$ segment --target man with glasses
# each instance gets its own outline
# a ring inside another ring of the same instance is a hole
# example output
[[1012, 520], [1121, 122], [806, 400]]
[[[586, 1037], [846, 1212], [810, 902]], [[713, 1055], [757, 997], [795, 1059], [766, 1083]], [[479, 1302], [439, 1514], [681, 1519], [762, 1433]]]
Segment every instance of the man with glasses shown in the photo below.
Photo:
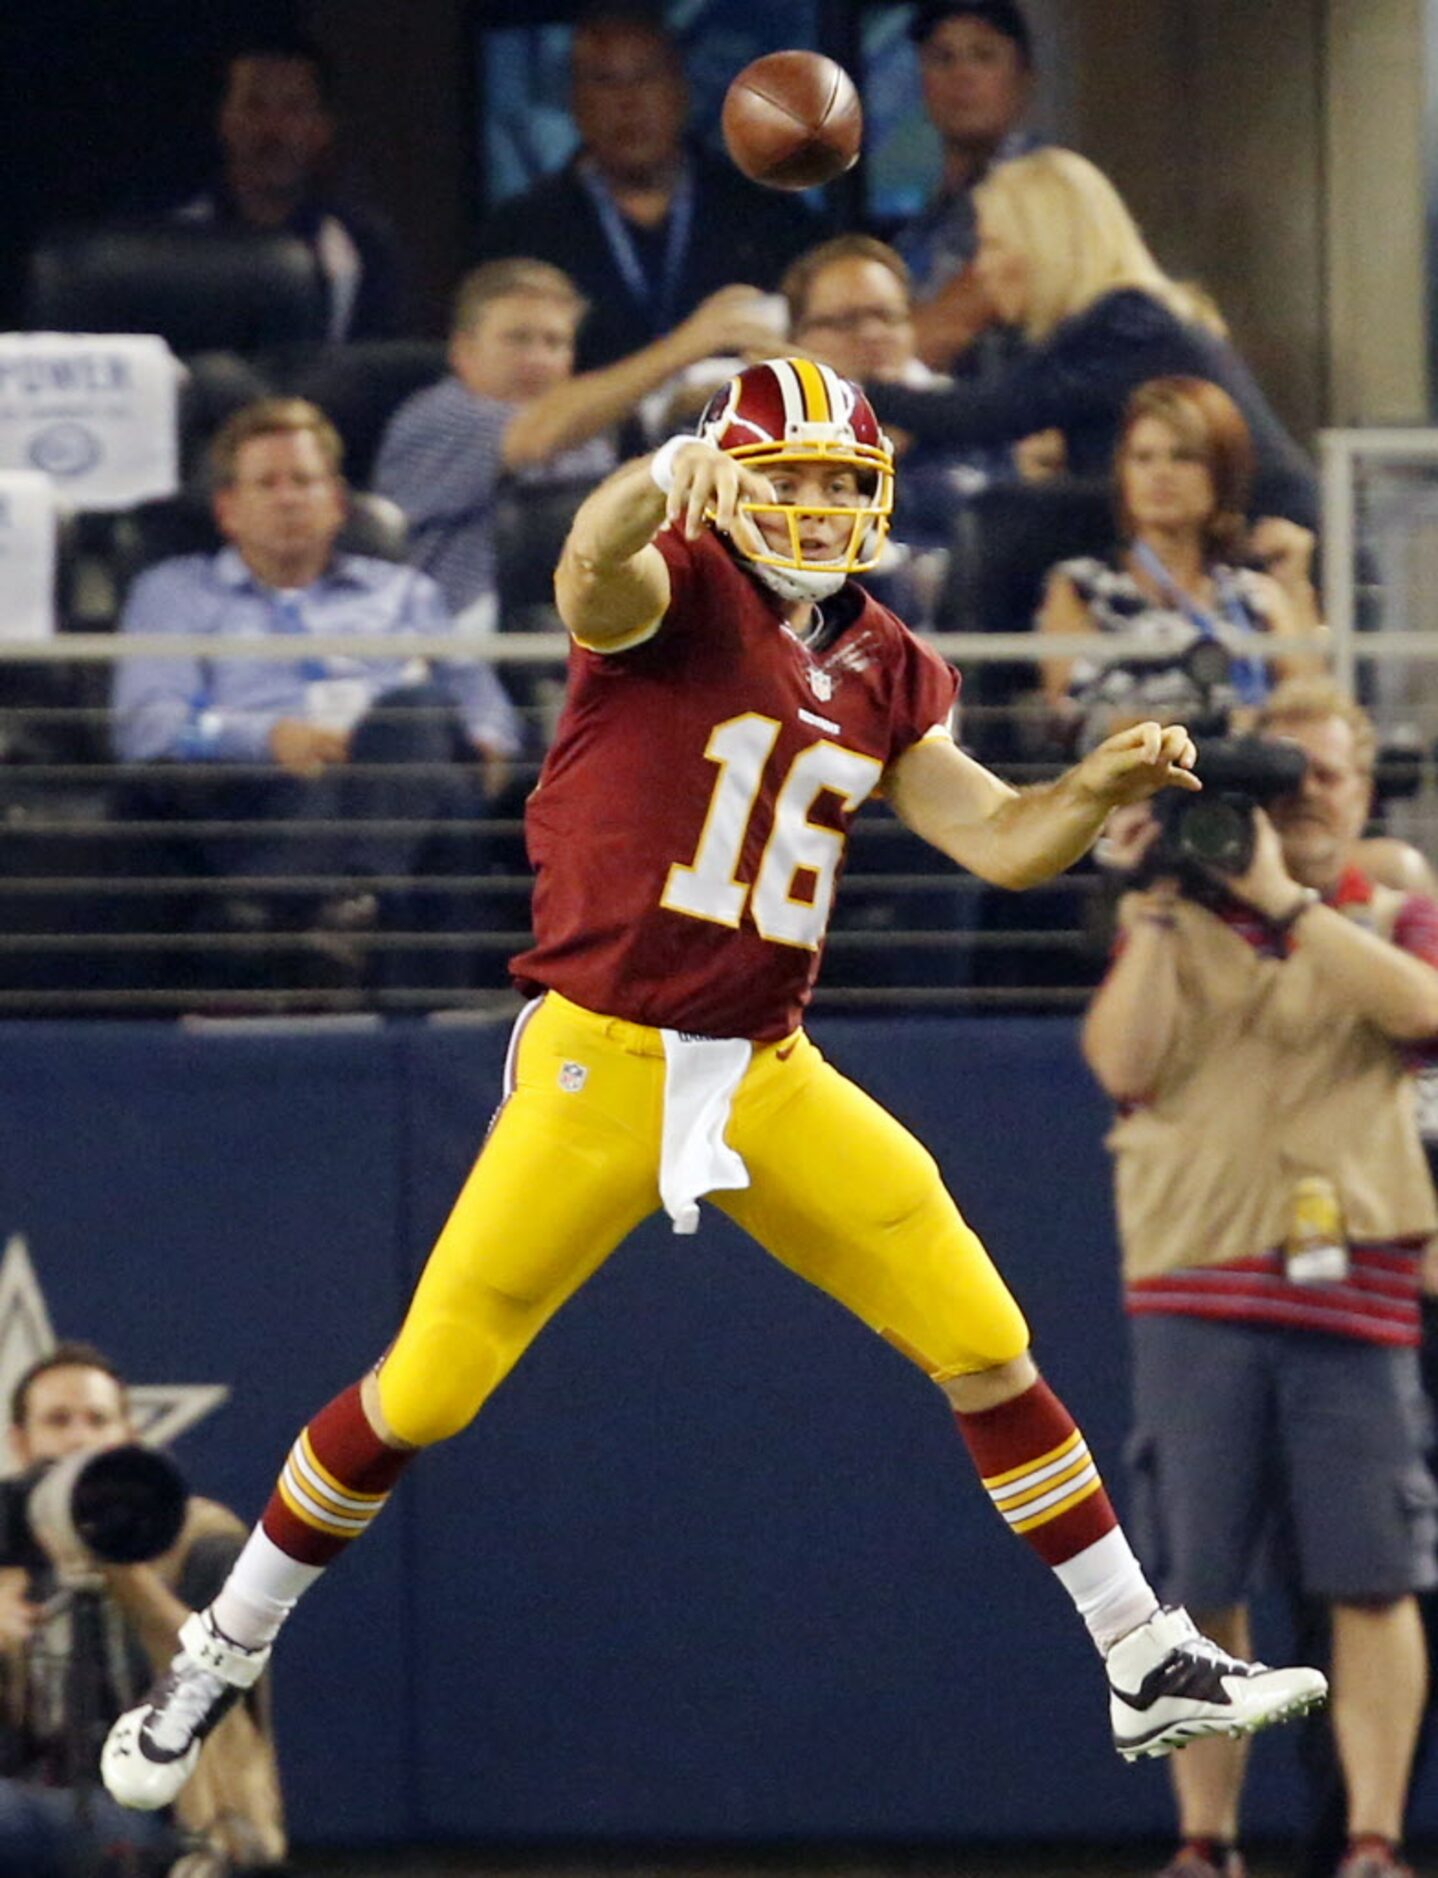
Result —
[[[944, 382], [920, 358], [910, 270], [897, 250], [867, 234], [845, 234], [812, 248], [791, 265], [781, 284], [795, 342], [852, 379], [866, 384], [884, 380], [919, 387]], [[927, 441], [904, 449], [904, 475], [895, 501], [894, 542], [916, 551], [948, 549], [961, 504], [991, 483], [1042, 479], [1030, 469], [1028, 458], [1041, 439], [1026, 439], [1016, 447], [951, 447]], [[882, 598], [920, 627], [931, 624], [933, 581], [914, 580], [915, 569], [882, 568], [878, 583]]]

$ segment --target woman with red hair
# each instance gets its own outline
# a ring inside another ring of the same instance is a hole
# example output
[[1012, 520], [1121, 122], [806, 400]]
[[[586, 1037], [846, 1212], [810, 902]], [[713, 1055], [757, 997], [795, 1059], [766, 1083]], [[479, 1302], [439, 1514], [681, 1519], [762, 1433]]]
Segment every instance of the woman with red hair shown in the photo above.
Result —
[[[1037, 626], [1048, 635], [1113, 633], [1150, 642], [1151, 655], [1108, 660], [1093, 656], [1045, 659], [1042, 669], [1043, 698], [1060, 733], [1087, 748], [1121, 723], [1147, 717], [1196, 723], [1228, 720], [1263, 702], [1273, 680], [1310, 665], [1301, 655], [1255, 657], [1242, 636], [1260, 631], [1281, 639], [1318, 628], [1318, 607], [1309, 575], [1314, 536], [1292, 522], [1267, 517], [1250, 535], [1246, 515], [1253, 470], [1253, 450], [1246, 421], [1227, 391], [1199, 377], [1163, 377], [1138, 386], [1125, 405], [1114, 462], [1115, 501], [1121, 544], [1110, 559], [1086, 556], [1062, 562], [1051, 573]], [[1264, 571], [1243, 563], [1257, 545]]]

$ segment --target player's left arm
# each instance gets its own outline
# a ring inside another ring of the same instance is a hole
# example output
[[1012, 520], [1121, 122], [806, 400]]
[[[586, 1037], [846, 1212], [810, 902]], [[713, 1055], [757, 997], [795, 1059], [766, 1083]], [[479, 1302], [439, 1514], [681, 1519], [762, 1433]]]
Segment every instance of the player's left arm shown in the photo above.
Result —
[[1202, 786], [1192, 772], [1196, 751], [1185, 729], [1146, 722], [1115, 734], [1054, 782], [1017, 791], [943, 737], [929, 737], [910, 747], [889, 769], [884, 780], [887, 798], [905, 825], [961, 865], [994, 884], [1016, 890], [1036, 885], [1065, 870], [1091, 848], [1112, 808], [1149, 797], [1167, 785], [1195, 791]]

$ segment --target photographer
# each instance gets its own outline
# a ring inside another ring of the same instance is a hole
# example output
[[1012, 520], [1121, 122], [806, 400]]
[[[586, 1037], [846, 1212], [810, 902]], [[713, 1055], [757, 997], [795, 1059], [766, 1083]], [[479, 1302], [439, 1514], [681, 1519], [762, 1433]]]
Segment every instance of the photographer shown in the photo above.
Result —
[[[242, 1704], [215, 1732], [173, 1816], [141, 1817], [113, 1805], [98, 1784], [98, 1746], [110, 1722], [175, 1654], [180, 1623], [214, 1595], [244, 1541], [238, 1520], [216, 1503], [175, 1492], [170, 1543], [157, 1555], [137, 1563], [105, 1563], [42, 1504], [28, 1472], [6, 1486], [7, 1532], [0, 1583], [0, 1874], [4, 1878], [169, 1873], [175, 1878], [217, 1878], [232, 1870], [273, 1869], [286, 1852], [278, 1778], [261, 1706]], [[45, 1481], [62, 1477], [54, 1464], [93, 1455], [119, 1456], [135, 1440], [124, 1380], [100, 1351], [81, 1343], [62, 1343], [24, 1373], [12, 1393], [10, 1446], [22, 1471], [52, 1464]], [[118, 1507], [121, 1524], [134, 1522], [138, 1508]]]
[[[1149, 882], [1122, 895], [1117, 956], [1084, 1022], [1084, 1055], [1121, 1110], [1111, 1135], [1127, 1309], [1131, 1317], [1136, 1425], [1132, 1445], [1136, 1525], [1165, 1597], [1185, 1602], [1222, 1647], [1249, 1653], [1246, 1602], [1274, 1539], [1292, 1549], [1291, 1572], [1305, 1594], [1330, 1606], [1333, 1636], [1333, 1727], [1349, 1809], [1343, 1878], [1403, 1874], [1397, 1850], [1427, 1672], [1416, 1593], [1437, 1580], [1433, 1484], [1424, 1467], [1424, 1408], [1417, 1366], [1420, 1261], [1438, 1218], [1414, 1111], [1411, 1075], [1438, 1037], [1438, 906], [1424, 896], [1377, 884], [1358, 864], [1371, 795], [1375, 737], [1368, 717], [1324, 679], [1298, 678], [1279, 686], [1259, 716], [1260, 731], [1303, 752], [1302, 776], [1263, 808], [1237, 810], [1251, 847], [1226, 876], [1183, 855], [1184, 833], [1129, 814], [1110, 831], [1109, 858]], [[1241, 1878], [1235, 1845], [1243, 1745], [1223, 1739], [1196, 1743], [1173, 1763], [1183, 1842], [1171, 1878]]]

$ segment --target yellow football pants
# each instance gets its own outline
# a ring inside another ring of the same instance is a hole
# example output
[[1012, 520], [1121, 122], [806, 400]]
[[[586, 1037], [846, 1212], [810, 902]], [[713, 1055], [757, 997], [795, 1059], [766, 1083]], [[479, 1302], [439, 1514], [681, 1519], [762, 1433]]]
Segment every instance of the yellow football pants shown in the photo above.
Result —
[[[463, 1429], [553, 1313], [640, 1222], [657, 1209], [665, 1062], [659, 1030], [597, 1015], [549, 992], [517, 1027], [505, 1102], [423, 1272], [401, 1331], [378, 1371], [379, 1402], [389, 1430], [407, 1444], [427, 1445]], [[781, 1044], [757, 1045], [733, 1103], [725, 1138], [748, 1164], [750, 1188], [713, 1194], [712, 1201], [791, 1269], [841, 1302], [938, 1381], [1004, 1363], [1028, 1348], [1027, 1326], [978, 1238], [961, 1218], [929, 1153], [885, 1110], [829, 1065], [802, 1031]]]

